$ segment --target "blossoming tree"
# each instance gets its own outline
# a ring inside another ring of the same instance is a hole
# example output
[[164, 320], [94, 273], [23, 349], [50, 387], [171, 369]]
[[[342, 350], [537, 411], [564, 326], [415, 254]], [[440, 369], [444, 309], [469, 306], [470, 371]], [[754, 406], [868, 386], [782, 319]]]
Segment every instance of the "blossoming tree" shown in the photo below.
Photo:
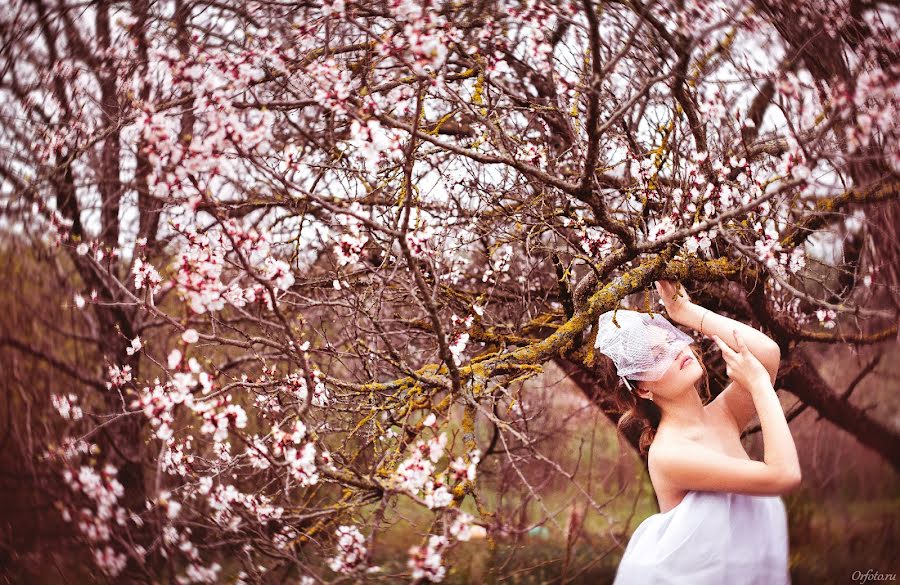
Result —
[[[372, 557], [387, 509], [403, 497], [435, 515], [420, 545], [408, 549], [407, 577], [417, 581], [445, 580], [444, 552], [480, 525], [491, 531], [501, 519], [478, 497], [479, 464], [508, 456], [510, 443], [530, 447], [529, 402], [516, 391], [552, 360], [613, 420], [608, 376], [596, 366], [589, 335], [599, 313], [636, 299], [658, 277], [682, 281], [706, 304], [760, 325], [778, 341], [786, 359], [779, 386], [900, 468], [898, 433], [825, 382], [804, 351], [805, 343], [869, 344], [897, 336], [898, 54], [895, 6], [879, 2], [807, 0], [629, 1], [508, 0], [486, 3], [325, 0], [319, 3], [132, 1], [83, 3], [12, 0], [2, 14], [2, 188], [4, 229], [18, 241], [47, 251], [42, 264], [68, 292], [73, 319], [55, 335], [84, 344], [87, 358], [74, 362], [64, 343], [43, 346], [10, 330], [0, 336], [3, 349], [43, 363], [66, 380], [56, 388], [35, 388], [58, 415], [26, 456], [54, 469], [56, 503], [109, 576], [137, 581], [166, 573], [179, 582], [259, 581], [284, 573], [307, 583], [381, 575]], [[495, 429], [491, 446], [476, 441], [476, 419]], [[462, 433], [450, 431], [457, 410]], [[461, 510], [470, 498], [479, 514]]]

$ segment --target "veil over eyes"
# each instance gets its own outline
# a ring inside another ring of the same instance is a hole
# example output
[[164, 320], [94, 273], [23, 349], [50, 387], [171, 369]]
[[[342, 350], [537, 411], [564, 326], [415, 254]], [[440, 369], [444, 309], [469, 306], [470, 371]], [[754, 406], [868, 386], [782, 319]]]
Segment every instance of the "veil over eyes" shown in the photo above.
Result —
[[651, 381], [660, 379], [682, 349], [693, 342], [692, 338], [673, 325], [661, 315], [636, 312], [631, 310], [619, 309], [601, 314], [597, 323], [597, 332], [594, 347], [613, 361], [617, 369], [617, 375], [625, 379]]

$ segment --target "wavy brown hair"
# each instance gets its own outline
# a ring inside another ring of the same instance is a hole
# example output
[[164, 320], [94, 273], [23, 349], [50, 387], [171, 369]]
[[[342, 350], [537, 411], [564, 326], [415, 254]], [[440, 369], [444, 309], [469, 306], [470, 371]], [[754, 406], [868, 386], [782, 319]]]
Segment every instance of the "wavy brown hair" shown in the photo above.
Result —
[[[617, 430], [629, 440], [637, 444], [641, 457], [646, 458], [649, 448], [655, 437], [661, 418], [661, 411], [659, 407], [654, 401], [642, 398], [630, 390], [620, 378], [614, 378], [617, 380], [613, 392], [613, 396], [617, 409], [621, 414], [617, 424]], [[708, 373], [700, 349], [694, 344], [689, 346], [705, 373], [697, 383], [697, 390], [701, 397], [703, 404], [708, 403], [711, 397]], [[637, 390], [639, 381], [629, 379], [629, 383]], [[614, 373], [615, 369], [610, 359], [609, 365]]]

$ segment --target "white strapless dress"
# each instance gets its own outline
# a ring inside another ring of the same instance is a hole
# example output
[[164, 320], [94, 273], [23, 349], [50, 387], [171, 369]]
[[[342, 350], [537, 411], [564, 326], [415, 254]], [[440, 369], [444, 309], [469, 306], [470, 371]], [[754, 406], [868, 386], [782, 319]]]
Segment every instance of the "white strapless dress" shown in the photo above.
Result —
[[768, 496], [697, 490], [688, 491], [681, 502], [667, 512], [653, 514], [640, 523], [629, 541], [618, 568], [613, 585], [791, 585], [788, 564], [788, 531], [786, 509], [780, 496]]

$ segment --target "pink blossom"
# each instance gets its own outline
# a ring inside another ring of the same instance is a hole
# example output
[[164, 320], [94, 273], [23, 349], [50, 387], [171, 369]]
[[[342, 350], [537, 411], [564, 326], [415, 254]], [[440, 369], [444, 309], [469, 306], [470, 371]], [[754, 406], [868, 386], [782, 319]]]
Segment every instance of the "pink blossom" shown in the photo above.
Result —
[[120, 574], [127, 564], [127, 558], [125, 554], [114, 551], [109, 545], [102, 549], [96, 549], [94, 552], [94, 558], [97, 566], [109, 576], [114, 577]]
[[424, 579], [433, 582], [441, 582], [446, 574], [446, 569], [442, 564], [442, 554], [448, 543], [447, 539], [441, 535], [430, 535], [426, 546], [413, 545], [408, 550], [409, 558], [406, 565], [411, 569], [413, 580]]
[[184, 331], [181, 336], [183, 341], [188, 344], [193, 344], [199, 342], [199, 335], [197, 331], [193, 328], [189, 328]]
[[837, 315], [835, 311], [831, 309], [818, 309], [816, 312], [816, 316], [823, 327], [827, 329], [831, 329], [835, 327], [836, 323], [835, 319]]
[[658, 240], [675, 232], [676, 227], [672, 217], [665, 217], [656, 221], [651, 221], [648, 226], [648, 240], [652, 242]]
[[108, 376], [110, 380], [107, 384], [107, 387], [111, 389], [113, 386], [120, 387], [132, 380], [131, 365], [125, 365], [121, 367], [115, 365], [111, 365], [108, 370]]
[[469, 454], [469, 464], [462, 457], [458, 457], [450, 464], [449, 468], [452, 480], [457, 482], [462, 480], [475, 481], [477, 466], [480, 460], [480, 452], [476, 449]]
[[65, 395], [59, 395], [55, 394], [51, 395], [51, 401], [54, 407], [59, 413], [62, 418], [69, 420], [78, 420], [82, 418], [83, 414], [81, 407], [77, 404], [78, 398], [74, 393], [69, 393]]
[[474, 519], [471, 515], [463, 511], [459, 511], [450, 526], [449, 529], [450, 534], [460, 541], [468, 541], [471, 536], [472, 523]]
[[[297, 399], [301, 404], [306, 402], [308, 392], [306, 379], [301, 373], [295, 373], [287, 375], [283, 380], [283, 382], [279, 387], [279, 391], [295, 394]], [[330, 394], [321, 379], [322, 374], [319, 370], [313, 369], [313, 377], [315, 384], [312, 400], [312, 405], [319, 407], [325, 407], [329, 405], [331, 400]]]
[[308, 442], [303, 445], [302, 449], [298, 450], [294, 446], [288, 447], [285, 451], [285, 459], [288, 463], [293, 476], [302, 486], [312, 485], [318, 483], [319, 477], [315, 465], [315, 446], [312, 442]]
[[264, 270], [263, 277], [267, 280], [271, 280], [276, 288], [282, 290], [287, 290], [294, 284], [294, 278], [289, 265], [285, 262], [281, 260], [277, 260], [271, 257], [266, 257], [264, 264]]
[[447, 486], [442, 483], [429, 479], [424, 486], [424, 498], [426, 506], [431, 509], [446, 507], [453, 501], [453, 497]]
[[142, 346], [142, 343], [139, 336], [138, 336], [131, 340], [130, 346], [126, 348], [126, 352], [128, 355], [132, 355], [141, 350]]
[[162, 278], [153, 266], [140, 258], [136, 258], [133, 265], [132, 272], [134, 276], [134, 286], [136, 290], [140, 290], [146, 288], [150, 291], [151, 295], [156, 294], [160, 291]]
[[335, 555], [329, 559], [328, 564], [332, 571], [344, 574], [350, 574], [362, 568], [365, 561], [366, 554], [365, 539], [356, 526], [340, 525], [335, 532], [338, 538]]

